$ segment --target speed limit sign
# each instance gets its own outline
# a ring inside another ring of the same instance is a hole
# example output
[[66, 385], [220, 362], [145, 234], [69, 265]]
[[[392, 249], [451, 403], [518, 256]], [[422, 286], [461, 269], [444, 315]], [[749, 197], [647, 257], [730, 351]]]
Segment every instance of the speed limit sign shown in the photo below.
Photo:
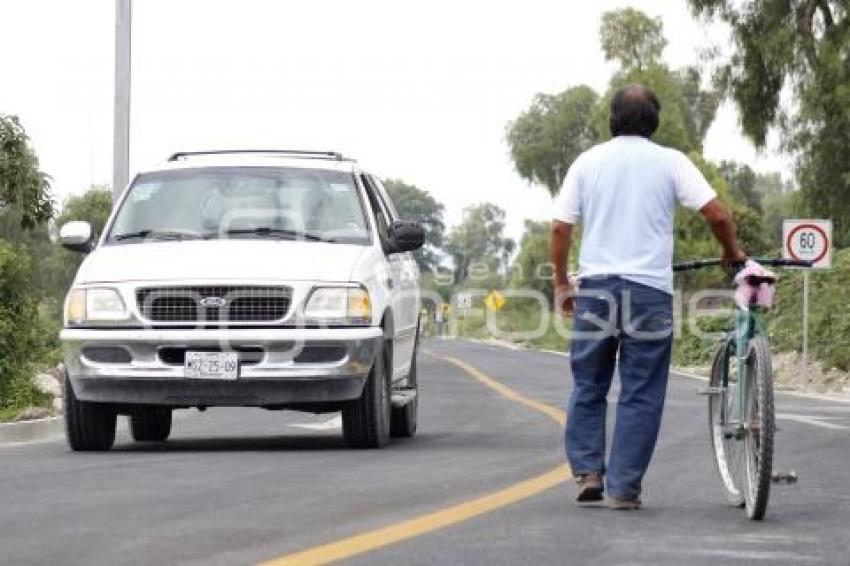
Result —
[[796, 219], [794, 220], [785, 220], [783, 224], [783, 258], [814, 261], [813, 268], [820, 269], [827, 269], [831, 267], [832, 245], [832, 220], [816, 220]]

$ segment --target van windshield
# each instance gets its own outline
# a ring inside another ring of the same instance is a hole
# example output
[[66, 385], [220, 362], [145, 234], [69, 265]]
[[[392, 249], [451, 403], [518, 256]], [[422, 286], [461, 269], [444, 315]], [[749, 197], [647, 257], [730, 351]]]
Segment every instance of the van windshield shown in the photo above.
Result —
[[359, 192], [352, 173], [317, 169], [249, 167], [209, 167], [147, 173], [137, 177], [123, 202], [107, 238], [107, 242], [117, 244], [160, 239], [279, 238], [359, 244], [369, 244], [370, 237]]

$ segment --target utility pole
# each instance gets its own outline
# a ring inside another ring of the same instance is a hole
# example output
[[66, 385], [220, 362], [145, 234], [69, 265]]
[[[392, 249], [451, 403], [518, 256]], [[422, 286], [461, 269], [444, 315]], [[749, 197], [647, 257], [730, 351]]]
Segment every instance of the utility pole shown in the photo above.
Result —
[[131, 40], [132, 0], [115, 0], [115, 60], [114, 83], [113, 166], [112, 200], [114, 204], [129, 181], [129, 148], [130, 116], [131, 68]]

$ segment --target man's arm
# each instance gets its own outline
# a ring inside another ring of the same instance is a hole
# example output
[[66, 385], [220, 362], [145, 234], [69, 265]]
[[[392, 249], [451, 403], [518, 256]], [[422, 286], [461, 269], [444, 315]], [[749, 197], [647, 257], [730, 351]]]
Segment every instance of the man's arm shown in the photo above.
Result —
[[723, 248], [722, 264], [725, 269], [731, 270], [735, 262], [745, 261], [747, 257], [746, 253], [739, 247], [736, 234], [736, 226], [726, 206], [718, 199], [714, 198], [701, 208], [700, 212], [708, 223], [715, 237]]
[[569, 281], [567, 270], [571, 243], [571, 237], [573, 225], [561, 221], [553, 220], [550, 238], [550, 260], [553, 266], [554, 298], [556, 310], [568, 314], [574, 310], [574, 298], [572, 294], [572, 287]]

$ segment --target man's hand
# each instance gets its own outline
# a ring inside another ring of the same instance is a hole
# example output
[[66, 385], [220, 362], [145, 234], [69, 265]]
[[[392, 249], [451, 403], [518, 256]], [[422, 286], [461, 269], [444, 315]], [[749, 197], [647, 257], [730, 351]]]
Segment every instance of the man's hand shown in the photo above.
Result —
[[739, 248], [732, 252], [726, 252], [721, 259], [721, 265], [724, 270], [729, 273], [734, 273], [736, 265], [745, 262], [748, 258], [747, 254]]
[[574, 287], [570, 282], [567, 281], [563, 282], [555, 282], [554, 292], [555, 310], [565, 315], [570, 315], [574, 312], [575, 304]]

